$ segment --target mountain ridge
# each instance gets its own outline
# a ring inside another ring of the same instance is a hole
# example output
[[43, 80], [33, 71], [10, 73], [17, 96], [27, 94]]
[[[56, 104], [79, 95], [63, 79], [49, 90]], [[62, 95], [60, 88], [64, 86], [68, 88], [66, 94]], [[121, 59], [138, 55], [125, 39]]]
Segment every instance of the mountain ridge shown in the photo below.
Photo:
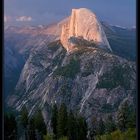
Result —
[[[20, 77], [16, 86], [13, 94], [8, 97], [6, 103], [7, 101], [8, 106], [20, 111], [25, 104], [29, 111], [29, 115], [33, 115], [37, 108], [42, 109], [46, 123], [49, 128], [51, 113], [51, 108], [55, 102], [59, 107], [61, 103], [65, 103], [67, 107], [75, 112], [79, 113], [86, 118], [89, 128], [93, 117], [97, 117], [98, 120], [102, 116], [104, 120], [108, 114], [112, 115], [114, 120], [115, 120], [118, 109], [126, 100], [135, 108], [135, 104], [136, 76], [136, 67], [135, 63], [127, 60], [114, 54], [114, 52], [109, 52], [101, 48], [97, 42], [91, 47], [86, 44], [90, 42], [85, 38], [84, 43], [80, 43], [76, 36], [77, 45], [77, 49], [76, 49], [70, 53], [67, 52], [67, 47], [60, 37], [56, 35], [53, 39], [48, 37], [48, 42], [43, 44], [37, 43], [36, 42], [44, 41], [46, 36], [44, 37], [37, 35], [35, 42], [33, 47], [29, 45], [29, 55], [23, 68]], [[106, 27], [108, 34], [115, 36], [116, 30], [113, 28], [115, 32], [114, 33]], [[62, 26], [69, 21], [68, 17], [65, 21], [60, 22]], [[56, 30], [60, 31], [62, 28], [56, 29]], [[28, 45], [25, 45], [25, 48], [28, 48]], [[68, 41], [68, 38], [65, 39]], [[24, 54], [24, 50], [22, 53]]]
[[[99, 84], [100, 79], [104, 74], [109, 72], [114, 68], [113, 63], [116, 67], [125, 65], [129, 67], [131, 74], [135, 79], [135, 71], [134, 73], [135, 66], [131, 63], [124, 59], [120, 58], [116, 56], [103, 51], [97, 48], [83, 48], [87, 50], [80, 52], [76, 51], [71, 54], [67, 55], [60, 43], [58, 46], [58, 52], [57, 56], [54, 51], [50, 52], [47, 49], [43, 48], [37, 53], [32, 55], [26, 63], [23, 70], [19, 81], [12, 99], [11, 95], [9, 99], [10, 106], [12, 106], [18, 110], [20, 110], [25, 103], [30, 112], [30, 115], [39, 107], [43, 108], [43, 112], [47, 112], [49, 118], [45, 118], [48, 125], [50, 116], [48, 111], [55, 102], [59, 105], [64, 102], [68, 108], [73, 110], [78, 109], [80, 114], [84, 115], [89, 124], [91, 120], [94, 115], [90, 114], [92, 116], [88, 118], [90, 112], [94, 114], [95, 111], [98, 119], [101, 114], [105, 117], [106, 113], [102, 113], [102, 109], [104, 106], [104, 104], [109, 104], [114, 110], [110, 110], [109, 113], [115, 113], [118, 107], [123, 100], [128, 100], [133, 105], [133, 95], [132, 93], [134, 88], [134, 80], [131, 79], [132, 84], [130, 89], [126, 90], [123, 86], [125, 85], [117, 85], [110, 90], [103, 88], [97, 88], [97, 83]], [[76, 66], [80, 63], [80, 70], [75, 71], [75, 70], [79, 68], [75, 68], [74, 72], [72, 76], [72, 70], [75, 66], [70, 63], [75, 59]], [[43, 57], [37, 61], [33, 60], [38, 57], [38, 55], [43, 51], [44, 53]], [[93, 105], [92, 100], [97, 103]], [[59, 63], [54, 61], [56, 58]], [[88, 107], [88, 103], [92, 104]], [[57, 45], [57, 44], [54, 44], [54, 48]], [[128, 80], [126, 76], [125, 81]], [[110, 97], [112, 100], [108, 101]], [[44, 64], [43, 68], [42, 66], [43, 62]], [[53, 58], [54, 54], [56, 56]], [[91, 65], [86, 65], [89, 63]], [[123, 77], [125, 75], [123, 72]], [[67, 68], [67, 71], [64, 70]], [[48, 70], [52, 69], [53, 71]], [[71, 71], [69, 74], [68, 71]], [[97, 73], [99, 73], [99, 77]], [[15, 100], [14, 102], [11, 100]], [[45, 55], [48, 54], [48, 56]]]

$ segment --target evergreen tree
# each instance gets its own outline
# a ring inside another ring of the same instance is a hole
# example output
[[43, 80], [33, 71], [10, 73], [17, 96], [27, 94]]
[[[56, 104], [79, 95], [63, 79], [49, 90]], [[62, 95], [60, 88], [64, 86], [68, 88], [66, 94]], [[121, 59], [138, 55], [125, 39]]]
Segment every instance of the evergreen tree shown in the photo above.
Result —
[[41, 110], [38, 110], [36, 114], [34, 116], [34, 125], [35, 129], [37, 129], [39, 133], [43, 134], [41, 135], [46, 135], [47, 133], [46, 124], [45, 124]]
[[35, 129], [35, 125], [34, 118], [31, 118], [29, 122], [29, 133], [28, 133], [29, 135], [29, 139], [32, 140], [36, 140]]
[[67, 124], [68, 130], [67, 135], [69, 140], [78, 140], [76, 139], [77, 137], [76, 130], [77, 132], [76, 127], [77, 129], [76, 120], [71, 110], [68, 116], [68, 119]]
[[24, 129], [26, 129], [28, 124], [28, 112], [26, 106], [24, 106], [21, 111], [21, 116], [20, 120], [22, 125], [23, 125]]
[[98, 123], [97, 134], [100, 135], [104, 134], [105, 132], [105, 125], [101, 117]]
[[15, 140], [17, 135], [17, 123], [15, 117], [12, 113], [9, 114], [5, 113], [4, 116], [4, 139], [7, 140]]
[[128, 123], [126, 125], [127, 128], [135, 128], [136, 126], [136, 112], [132, 112], [132, 114], [131, 112], [128, 119]]
[[78, 131], [77, 140], [87, 140], [87, 125], [85, 119], [82, 117], [78, 117], [77, 120], [77, 131], [78, 129], [77, 133]]
[[52, 113], [51, 122], [51, 126], [53, 130], [53, 132], [56, 138], [57, 134], [57, 122], [58, 112], [57, 105], [55, 103], [52, 109]]
[[59, 111], [58, 112], [57, 127], [57, 137], [59, 138], [63, 136], [66, 136], [67, 134], [67, 109], [65, 105], [66, 104], [62, 104], [60, 107]]
[[93, 139], [94, 140], [94, 136], [98, 133], [97, 132], [98, 127], [97, 129], [98, 123], [96, 117], [93, 117], [92, 120], [92, 126], [90, 132], [90, 136], [91, 140]]
[[117, 116], [118, 125], [118, 127], [121, 131], [125, 131], [127, 129], [127, 125], [129, 122], [129, 114], [130, 116], [129, 111], [129, 107], [127, 102], [126, 102], [119, 108]]
[[130, 111], [128, 112], [130, 112], [128, 118], [128, 122], [127, 120], [126, 127], [129, 128], [135, 128], [136, 126], [136, 113], [135, 109], [131, 109], [129, 106]]
[[107, 133], [111, 133], [111, 132], [115, 131], [116, 127], [115, 122], [114, 123], [113, 119], [111, 115], [109, 115], [106, 121], [106, 125], [105, 128], [106, 126], [106, 131]]

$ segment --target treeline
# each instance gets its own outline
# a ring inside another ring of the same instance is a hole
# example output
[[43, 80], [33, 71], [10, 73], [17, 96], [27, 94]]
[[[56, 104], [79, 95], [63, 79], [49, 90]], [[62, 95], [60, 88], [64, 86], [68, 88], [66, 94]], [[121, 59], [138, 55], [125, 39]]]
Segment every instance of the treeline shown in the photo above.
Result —
[[120, 139], [123, 140], [129, 140], [128, 137], [132, 137], [129, 139], [134, 140], [136, 139], [136, 130], [135, 132], [136, 124], [136, 113], [133, 107], [129, 105], [128, 101], [124, 102], [125, 103], [121, 105], [117, 113], [117, 117], [115, 122], [113, 118], [112, 119], [112, 115], [108, 115], [107, 119], [104, 122], [102, 118], [100, 118], [97, 122], [97, 118], [95, 116], [92, 120], [92, 127], [90, 128], [90, 132], [88, 138], [88, 139], [93, 140], [106, 140], [110, 139], [111, 140], [115, 140], [115, 136], [116, 138], [116, 140]]
[[127, 129], [127, 130], [123, 132], [119, 130], [116, 130], [110, 133], [105, 134], [103, 135], [99, 135], [95, 137], [95, 140], [136, 140], [136, 128], [131, 128]]
[[68, 112], [67, 108], [64, 103], [59, 107], [61, 108], [57, 108], [56, 103], [52, 108], [51, 122], [51, 126], [53, 133], [51, 137], [50, 135], [50, 134], [47, 133], [47, 128], [44, 121], [41, 111], [41, 110], [36, 111], [36, 113], [31, 117], [29, 117], [29, 112], [28, 112], [26, 107], [24, 106], [18, 116], [19, 117], [16, 116], [12, 113], [5, 113], [4, 118], [4, 139], [7, 140], [17, 140], [21, 138], [27, 140], [41, 140], [45, 139], [50, 140], [62, 140], [66, 139], [73, 140], [86, 140], [87, 132], [87, 126], [86, 122], [84, 118], [78, 115], [74, 115], [72, 111], [70, 111]]
[[17, 125], [15, 117], [12, 113], [4, 113], [4, 140], [16, 140], [17, 136]]
[[[135, 139], [134, 135], [136, 126], [136, 113], [132, 105], [131, 107], [127, 101], [120, 106], [117, 113], [117, 117], [115, 121], [111, 114], [107, 116], [106, 120], [103, 120], [101, 116], [100, 118], [93, 117], [92, 121], [90, 125], [91, 125], [90, 129], [86, 127], [88, 126], [87, 125], [85, 119], [81, 117], [76, 114], [74, 115], [72, 111], [68, 112], [67, 111], [66, 107], [63, 103], [59, 109], [58, 109], [56, 105], [53, 106], [52, 113], [52, 117], [51, 122], [54, 136], [53, 139], [61, 139], [63, 138], [65, 140], [85, 140], [87, 139], [92, 140], [96, 140], [100, 136], [105, 135], [109, 135], [111, 138], [111, 135], [120, 135], [116, 137], [124, 137], [125, 140], [126, 138], [126, 137], [130, 137], [131, 133], [134, 138]], [[49, 140], [51, 140], [51, 138], [46, 139]], [[130, 133], [130, 130], [131, 131], [133, 132]]]
[[70, 140], [86, 140], [87, 134], [87, 126], [86, 122], [84, 118], [78, 115], [74, 115], [72, 111], [70, 111], [68, 112], [66, 107], [65, 104], [62, 104], [59, 109], [57, 108], [56, 103], [53, 107], [52, 112], [51, 125], [53, 132], [54, 136], [53, 134], [53, 139], [57, 140], [61, 139], [65, 139], [63, 138]]
[[43, 136], [47, 134], [47, 131], [45, 123], [42, 115], [41, 110], [36, 111], [36, 113], [31, 117], [29, 117], [29, 112], [28, 112], [26, 107], [24, 106], [18, 116], [15, 116], [14, 113], [5, 113], [4, 116], [4, 140], [16, 140], [20, 139], [29, 140], [43, 140]]
[[73, 112], [68, 110], [64, 103], [63, 105], [62, 103], [59, 107], [55, 104], [53, 106], [51, 112], [51, 125], [52, 133], [47, 133], [47, 128], [44, 121], [41, 111], [41, 110], [36, 111], [36, 113], [31, 117], [29, 117], [29, 113], [26, 108], [27, 107], [23, 107], [20, 113], [21, 114], [16, 117], [10, 113], [5, 113], [4, 118], [4, 139], [7, 140], [17, 140], [21, 138], [25, 139], [26, 140], [76, 140], [108, 140], [106, 139], [115, 140], [114, 137], [115, 137], [119, 139], [121, 138], [123, 140], [127, 139], [129, 140], [128, 137], [134, 137], [130, 140], [132, 140], [136, 138], [136, 130], [135, 132], [136, 124], [136, 113], [134, 110], [134, 108], [129, 105], [127, 101], [122, 105], [121, 105], [118, 111], [116, 120], [114, 122], [114, 118], [110, 115], [108, 115], [107, 119], [103, 121], [102, 117], [99, 118], [93, 117], [90, 126], [90, 128], [88, 128], [85, 119], [81, 116]]

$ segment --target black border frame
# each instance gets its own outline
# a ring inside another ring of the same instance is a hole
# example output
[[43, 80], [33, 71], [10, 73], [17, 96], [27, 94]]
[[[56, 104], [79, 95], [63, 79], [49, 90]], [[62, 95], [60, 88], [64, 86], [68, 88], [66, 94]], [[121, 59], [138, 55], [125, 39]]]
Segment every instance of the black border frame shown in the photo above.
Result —
[[[1, 115], [1, 140], [4, 140], [4, 119], [3, 114], [4, 116], [3, 111], [4, 111], [3, 100], [3, 64], [4, 48], [4, 1], [6, 0], [2, 0], [0, 6], [1, 6], [0, 10], [2, 11], [0, 11], [1, 17], [1, 36], [0, 40], [1, 38], [1, 43], [0, 47], [1, 51], [0, 50], [1, 56], [1, 69], [0, 69], [2, 74], [1, 77], [1, 85], [0, 83], [1, 88], [1, 92], [0, 97], [1, 95], [0, 101], [0, 105], [1, 109], [0, 107]], [[139, 25], [138, 15], [139, 11], [138, 7], [139, 3], [139, 0], [136, 0], [136, 34], [137, 38], [136, 36], [137, 44], [137, 58], [136, 62], [137, 68], [137, 84], [136, 82], [137, 86], [137, 119], [136, 117], [137, 122], [136, 126], [137, 132], [137, 140], [139, 140], [140, 137], [138, 136], [140, 135], [139, 130], [140, 121], [139, 120], [140, 118], [139, 117], [140, 109], [139, 104], [140, 106], [139, 97], [140, 99], [139, 90], [139, 59], [140, 61], [139, 56], [139, 29], [138, 25]]]

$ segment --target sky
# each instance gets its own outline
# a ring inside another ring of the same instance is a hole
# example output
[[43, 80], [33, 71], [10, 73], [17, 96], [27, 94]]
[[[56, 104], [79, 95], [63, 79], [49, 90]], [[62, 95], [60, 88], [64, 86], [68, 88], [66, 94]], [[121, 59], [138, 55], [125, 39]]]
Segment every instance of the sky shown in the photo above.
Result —
[[4, 21], [5, 25], [22, 25], [47, 25], [61, 20], [70, 15], [71, 11], [71, 9], [76, 8], [87, 8], [94, 12], [100, 20], [100, 21], [104, 21], [110, 24], [115, 25], [126, 27], [135, 27], [136, 25], [136, 0], [4, 0]]

